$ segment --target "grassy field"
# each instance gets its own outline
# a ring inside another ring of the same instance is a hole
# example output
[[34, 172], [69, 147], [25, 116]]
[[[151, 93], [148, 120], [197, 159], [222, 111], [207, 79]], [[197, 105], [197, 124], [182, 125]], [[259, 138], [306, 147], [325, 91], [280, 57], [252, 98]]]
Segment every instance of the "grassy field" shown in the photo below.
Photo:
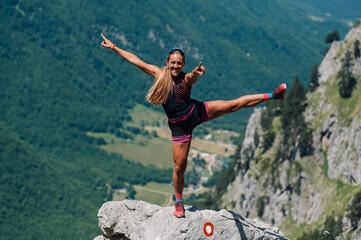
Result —
[[[143, 186], [141, 185], [132, 185], [136, 192], [135, 199], [136, 200], [142, 200], [152, 204], [155, 204], [161, 206], [169, 206], [174, 203], [172, 199], [173, 195], [173, 187], [169, 184], [165, 184], [153, 182], [150, 182]], [[113, 201], [121, 201], [125, 199], [126, 199], [127, 193], [121, 190], [115, 190], [114, 194], [113, 195]]]
[[173, 168], [172, 147], [170, 142], [160, 138], [156, 138], [148, 139], [144, 138], [140, 142], [138, 136], [137, 138], [138, 142], [130, 141], [125, 141], [111, 144], [104, 145], [100, 147], [108, 152], [118, 153], [122, 155], [126, 158], [130, 160], [135, 162], [139, 162], [145, 165], [154, 165], [158, 167]]
[[151, 126], [147, 126], [145, 127], [144, 128], [144, 129], [150, 132], [155, 131], [159, 137], [165, 139], [169, 141], [170, 144], [171, 140], [170, 142], [171, 136], [171, 132], [169, 128], [167, 127], [157, 127]]
[[235, 149], [225, 145], [226, 144], [217, 144], [217, 143], [206, 140], [194, 139], [193, 141], [192, 139], [191, 147], [197, 150], [204, 152], [213, 153], [224, 157], [228, 157], [234, 154], [235, 153]]
[[141, 200], [154, 204], [161, 206], [168, 206], [172, 204], [173, 188], [170, 184], [164, 184], [152, 182], [145, 185], [146, 186], [138, 185], [133, 185], [134, 188], [136, 192], [135, 199], [137, 200]]
[[132, 109], [128, 111], [132, 119], [133, 120], [126, 125], [131, 126], [136, 126], [138, 127], [143, 125], [150, 126], [156, 125], [157, 126], [159, 124], [168, 126], [167, 125], [167, 119], [166, 115], [162, 112], [159, 112], [140, 104], [138, 104]]
[[126, 195], [128, 194], [124, 193], [121, 193], [117, 191], [115, 191], [113, 195], [113, 199], [111, 200], [116, 201], [121, 201], [126, 199]]
[[234, 132], [227, 130], [210, 130], [210, 132], [212, 135], [212, 140], [216, 142], [217, 141], [219, 141], [228, 144], [234, 142], [230, 139], [233, 137], [234, 138], [240, 138], [240, 134], [236, 132]]

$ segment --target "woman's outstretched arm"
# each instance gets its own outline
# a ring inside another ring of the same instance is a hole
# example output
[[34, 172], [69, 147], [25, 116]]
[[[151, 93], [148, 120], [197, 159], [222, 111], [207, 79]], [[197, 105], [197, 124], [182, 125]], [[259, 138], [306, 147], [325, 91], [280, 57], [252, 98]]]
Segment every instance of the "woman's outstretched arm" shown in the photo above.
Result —
[[131, 53], [119, 48], [108, 39], [102, 34], [101, 35], [104, 41], [101, 44], [102, 47], [108, 48], [114, 51], [119, 55], [132, 64], [136, 66], [144, 72], [149, 75], [155, 78], [159, 75], [161, 71], [159, 67], [146, 63], [137, 57], [135, 54]]

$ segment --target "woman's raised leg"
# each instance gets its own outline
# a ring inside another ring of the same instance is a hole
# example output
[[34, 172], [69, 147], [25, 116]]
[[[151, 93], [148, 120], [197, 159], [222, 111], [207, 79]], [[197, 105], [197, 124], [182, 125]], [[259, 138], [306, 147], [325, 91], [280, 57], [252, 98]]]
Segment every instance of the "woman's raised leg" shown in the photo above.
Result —
[[264, 94], [255, 94], [253, 95], [249, 95], [243, 96], [237, 99], [226, 101], [219, 100], [217, 101], [212, 101], [208, 102], [208, 119], [211, 120], [217, 118], [226, 114], [231, 113], [237, 111], [242, 108], [252, 107], [263, 102], [268, 100], [264, 98]]
[[212, 101], [208, 102], [208, 119], [211, 120], [232, 112], [238, 111], [239, 109], [244, 108], [252, 107], [257, 105], [272, 98], [277, 99], [283, 99], [287, 89], [286, 84], [282, 83], [274, 92], [270, 94], [258, 94], [246, 95], [236, 99], [227, 101]]

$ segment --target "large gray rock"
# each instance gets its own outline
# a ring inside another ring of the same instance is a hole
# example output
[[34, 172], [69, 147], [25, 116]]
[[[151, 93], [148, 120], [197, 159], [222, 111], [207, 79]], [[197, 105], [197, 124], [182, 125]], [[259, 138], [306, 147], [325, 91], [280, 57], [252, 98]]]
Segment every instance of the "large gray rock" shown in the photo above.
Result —
[[[99, 223], [103, 236], [98, 236], [93, 240], [114, 240], [129, 239], [133, 240], [142, 239], [147, 240], [168, 239], [245, 239], [255, 240], [257, 239], [286, 239], [281, 231], [277, 228], [267, 224], [258, 219], [246, 219], [236, 213], [229, 211], [223, 209], [219, 211], [209, 210], [203, 210], [193, 206], [186, 206], [185, 218], [177, 218], [173, 216], [174, 207], [162, 207], [144, 202], [145, 201], [126, 200], [122, 201], [113, 201], [104, 203], [98, 213]], [[204, 232], [204, 223], [211, 222], [214, 226], [213, 236], [207, 237]]]

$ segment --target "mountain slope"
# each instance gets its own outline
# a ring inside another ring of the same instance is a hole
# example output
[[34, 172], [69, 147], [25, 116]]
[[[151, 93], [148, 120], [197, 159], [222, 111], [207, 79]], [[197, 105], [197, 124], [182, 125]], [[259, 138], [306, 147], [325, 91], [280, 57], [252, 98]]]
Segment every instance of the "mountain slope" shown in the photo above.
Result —
[[354, 21], [361, 17], [360, 12], [361, 12], [361, 8], [360, 3], [358, 0], [331, 0], [326, 2], [321, 0], [292, 0], [303, 4], [307, 4], [325, 13], [328, 13], [338, 18], [343, 18], [350, 21]]
[[[92, 237], [95, 231], [96, 217], [94, 214], [106, 195], [106, 190], [99, 188], [94, 188], [95, 184], [94, 180], [85, 174], [88, 170], [80, 169], [50, 158], [45, 157], [38, 153], [34, 148], [20, 140], [12, 133], [5, 129], [3, 125], [0, 125], [0, 171], [1, 213], [0, 223], [1, 239], [88, 239]], [[74, 178], [73, 175], [81, 175], [81, 178]], [[99, 205], [93, 204], [95, 200]]]
[[[26, 194], [31, 195], [31, 202], [15, 208], [10, 201], [4, 205], [2, 223], [10, 216], [12, 223], [24, 218], [22, 211], [27, 214], [25, 221], [34, 218], [34, 211], [45, 210], [36, 204], [49, 200], [49, 212], [45, 212], [38, 228], [27, 224], [31, 233], [47, 240], [50, 234], [61, 237], [66, 231], [75, 232], [76, 239], [89, 238], [89, 233], [83, 230], [96, 231], [84, 226], [95, 220], [96, 208], [110, 193], [107, 188], [123, 188], [125, 183], [136, 184], [152, 181], [167, 182], [171, 181], [171, 170], [147, 167], [127, 161], [121, 155], [109, 154], [99, 149], [99, 142], [87, 136], [87, 132], [105, 132], [115, 134], [124, 127], [123, 123], [130, 120], [128, 110], [136, 103], [145, 103], [144, 96], [152, 81], [140, 71], [105, 49], [100, 48], [100, 32], [104, 33], [118, 45], [139, 55], [143, 60], [161, 66], [169, 48], [178, 44], [187, 51], [186, 71], [190, 71], [200, 60], [207, 66], [207, 74], [194, 89], [194, 97], [204, 100], [222, 98], [227, 100], [245, 93], [271, 91], [282, 79], [289, 83], [295, 74], [308, 75], [308, 66], [321, 59], [322, 37], [335, 28], [345, 32], [346, 26], [330, 18], [321, 24], [308, 18], [309, 10], [279, 1], [271, 2], [259, 0], [245, 3], [209, 1], [191, 2], [134, 1], [128, 2], [73, 1], [7, 0], [0, 3], [1, 22], [0, 49], [0, 119], [4, 132], [2, 136], [4, 151], [1, 163], [4, 167], [2, 176], [10, 182], [2, 182], [2, 191], [9, 199], [26, 199]], [[51, 221], [51, 210], [61, 204], [57, 219], [68, 218], [74, 220], [74, 226], [56, 223], [54, 229], [46, 233]], [[235, 115], [214, 124], [237, 129], [242, 121], [241, 115]], [[83, 216], [90, 216], [77, 221], [78, 212], [72, 199], [84, 203]], [[24, 186], [25, 192], [13, 192], [11, 182]], [[19, 161], [18, 174], [13, 173], [12, 164], [14, 160]], [[28, 179], [38, 179], [40, 184], [33, 183], [26, 185]], [[54, 185], [50, 190], [46, 184], [47, 178]], [[32, 162], [36, 162], [36, 171], [32, 171]], [[67, 196], [64, 206], [60, 196]], [[25, 239], [20, 234], [12, 238]], [[18, 147], [11, 151], [12, 143]]]
[[[322, 23], [314, 22], [303, 9], [291, 4], [287, 5], [280, 1], [272, 3], [259, 0], [245, 3], [225, 2], [174, 2], [164, 3], [155, 1], [144, 3], [139, 2], [98, 4], [93, 2], [65, 1], [55, 3], [39, 1], [11, 1], [3, 3], [2, 12], [4, 33], [1, 39], [1, 47], [3, 95], [6, 88], [8, 101], [1, 106], [17, 103], [19, 96], [23, 96], [28, 104], [27, 109], [38, 108], [40, 113], [50, 108], [63, 114], [56, 117], [76, 126], [81, 126], [87, 129], [105, 129], [116, 121], [125, 121], [127, 114], [125, 110], [134, 102], [144, 103], [144, 96], [152, 81], [141, 72], [108, 51], [99, 47], [101, 39], [99, 35], [102, 32], [120, 46], [137, 54], [144, 60], [160, 66], [165, 64], [164, 57], [171, 46], [179, 45], [185, 49], [188, 57], [185, 70], [189, 71], [202, 60], [207, 68], [207, 74], [194, 89], [194, 97], [205, 100], [234, 98], [246, 93], [270, 91], [282, 80], [289, 84], [296, 73], [303, 76], [302, 81], [307, 82], [308, 66], [318, 62], [321, 57], [322, 38], [329, 32], [337, 28], [343, 33], [346, 27], [330, 19]], [[47, 100], [46, 104], [38, 101], [42, 99]], [[20, 111], [27, 111], [20, 104]], [[64, 111], [67, 107], [71, 112]], [[69, 99], [71, 103], [64, 102]]]
[[[295, 87], [297, 80], [284, 101], [279, 103], [271, 102], [266, 109], [256, 109], [249, 122], [238, 161], [235, 168], [237, 173], [234, 180], [229, 185], [222, 199], [224, 204], [247, 216], [258, 216], [269, 222], [276, 224], [289, 238], [306, 239], [321, 239], [324, 230], [330, 231], [333, 239], [337, 236], [343, 238], [358, 239], [361, 231], [359, 204], [358, 200], [361, 194], [360, 156], [361, 144], [361, 103], [360, 99], [361, 89], [361, 67], [356, 42], [361, 39], [361, 27], [359, 26], [348, 33], [344, 41], [334, 42], [321, 64], [319, 70], [319, 87], [313, 92], [309, 91], [306, 98], [295, 103], [297, 99], [297, 94], [302, 86]], [[345, 73], [345, 65], [348, 60], [348, 71], [356, 80], [356, 85], [350, 97], [346, 98], [341, 97], [339, 88], [341, 80], [341, 75]], [[352, 221], [350, 216], [355, 216]]]

